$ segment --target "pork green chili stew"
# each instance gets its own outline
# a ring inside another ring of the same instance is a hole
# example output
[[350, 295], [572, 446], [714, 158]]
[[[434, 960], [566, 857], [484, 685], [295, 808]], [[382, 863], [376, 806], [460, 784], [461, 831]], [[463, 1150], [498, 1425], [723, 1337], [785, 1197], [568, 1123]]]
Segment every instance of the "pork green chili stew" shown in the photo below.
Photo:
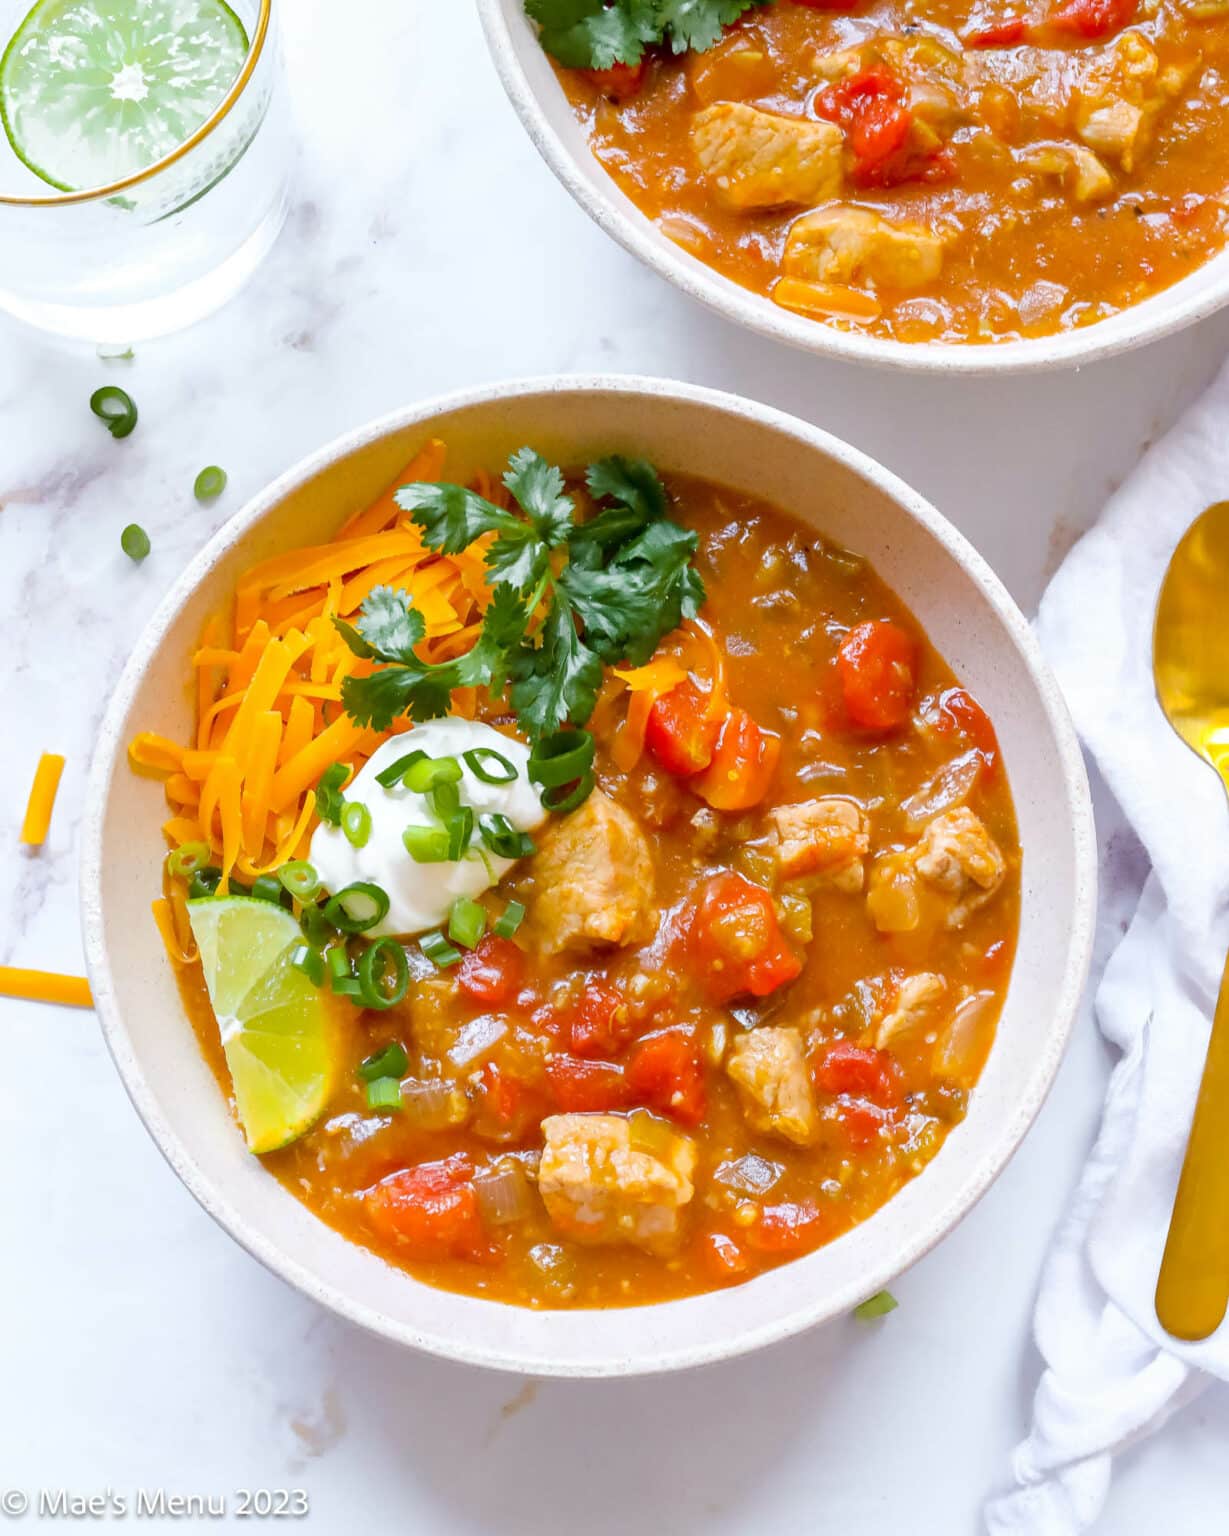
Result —
[[1020, 852], [1008, 783], [992, 723], [868, 563], [770, 504], [617, 456], [563, 473], [528, 449], [464, 488], [445, 480], [445, 445], [430, 441], [390, 492], [323, 545], [273, 557], [245, 573], [193, 656], [197, 728], [187, 744], [147, 734], [131, 743], [133, 766], [163, 776], [171, 809], [164, 890], [153, 907], [201, 1043], [252, 1153], [326, 1223], [429, 1284], [531, 1307], [606, 1306], [663, 1301], [739, 1282], [839, 1237], [921, 1172], [962, 1116], [990, 1048], [1012, 965], [1018, 923]]

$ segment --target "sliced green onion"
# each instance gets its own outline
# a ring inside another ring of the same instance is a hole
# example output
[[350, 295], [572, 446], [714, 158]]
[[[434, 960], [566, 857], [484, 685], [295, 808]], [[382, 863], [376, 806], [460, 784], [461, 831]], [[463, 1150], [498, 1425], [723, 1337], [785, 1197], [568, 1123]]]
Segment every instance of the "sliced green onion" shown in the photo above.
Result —
[[455, 757], [433, 759], [424, 755], [410, 766], [404, 775], [404, 784], [412, 791], [424, 794], [440, 783], [456, 783], [461, 779], [462, 773], [460, 764]]
[[200, 501], [216, 499], [226, 488], [228, 478], [226, 472], [218, 466], [212, 465], [201, 470], [194, 481], [194, 497]]
[[278, 878], [285, 890], [293, 897], [303, 903], [309, 902], [320, 890], [321, 882], [318, 874], [311, 862], [299, 860], [287, 863], [277, 871]]
[[220, 883], [222, 873], [220, 868], [210, 865], [194, 872], [190, 880], [188, 893], [190, 900], [202, 899], [214, 896]]
[[439, 930], [422, 935], [419, 939], [420, 948], [426, 956], [437, 968], [444, 969], [461, 962], [462, 956], [447, 940]]
[[433, 785], [428, 794], [428, 798], [435, 815], [445, 824], [460, 809], [461, 803], [459, 788], [456, 782], [443, 781]]
[[122, 439], [131, 434], [137, 424], [138, 416], [137, 406], [125, 390], [113, 385], [105, 385], [94, 391], [89, 400], [90, 409], [104, 424], [115, 439]]
[[323, 987], [325, 976], [325, 964], [323, 955], [318, 949], [306, 943], [295, 946], [290, 956], [290, 963], [308, 977], [317, 988]]
[[211, 851], [210, 846], [203, 842], [189, 842], [172, 851], [168, 856], [166, 863], [168, 873], [174, 878], [189, 879], [199, 871], [207, 867]]
[[871, 1321], [885, 1316], [897, 1308], [898, 1302], [888, 1290], [882, 1290], [855, 1308], [853, 1316], [860, 1321]]
[[535, 851], [535, 844], [529, 835], [518, 830], [505, 815], [498, 813], [485, 813], [479, 818], [478, 827], [482, 841], [491, 852], [504, 859], [513, 860], [528, 856]]
[[394, 1041], [379, 1051], [368, 1056], [362, 1061], [357, 1069], [357, 1076], [367, 1083], [383, 1077], [392, 1077], [399, 1080], [407, 1072], [409, 1063], [407, 1052], [401, 1044]]
[[347, 802], [344, 806], [341, 818], [341, 828], [348, 842], [357, 849], [363, 848], [369, 840], [372, 828], [372, 819], [370, 811], [366, 805], [360, 802]]
[[140, 562], [150, 554], [152, 546], [148, 534], [140, 525], [133, 523], [128, 525], [122, 530], [120, 540], [122, 551], [135, 562]]
[[448, 838], [448, 859], [452, 862], [458, 862], [464, 858], [472, 839], [474, 828], [474, 812], [469, 806], [460, 808], [449, 816], [446, 823], [446, 830]]
[[449, 834], [446, 828], [409, 825], [402, 832], [402, 842], [413, 861], [420, 863], [439, 863], [449, 861]]
[[336, 931], [331, 923], [327, 920], [321, 907], [314, 904], [305, 906], [300, 916], [300, 927], [309, 941], [322, 949]]
[[375, 1079], [367, 1084], [367, 1106], [372, 1109], [400, 1109], [402, 1104], [400, 1079], [391, 1076]]
[[521, 925], [526, 915], [526, 907], [518, 901], [512, 900], [508, 904], [504, 912], [493, 924], [493, 933], [502, 938], [511, 938], [517, 931]]
[[415, 763], [427, 759], [428, 754], [420, 750], [416, 750], [397, 759], [386, 768], [376, 775], [376, 782], [386, 789], [391, 788], [401, 782], [408, 771]]
[[345, 887], [331, 898], [324, 908], [324, 917], [335, 927], [344, 933], [363, 933], [376, 926], [387, 915], [390, 905], [389, 897], [379, 886], [369, 882], [357, 882]]
[[262, 874], [253, 881], [250, 894], [256, 899], [267, 901], [277, 904], [281, 902], [284, 892], [282, 884], [279, 878], [272, 874]]
[[357, 969], [360, 996], [366, 1008], [383, 1011], [400, 1003], [408, 992], [409, 978], [408, 960], [402, 947], [391, 938], [382, 938], [370, 945], [359, 959]]
[[357, 997], [359, 993], [359, 983], [353, 973], [349, 956], [344, 945], [339, 945], [327, 950], [326, 960], [331, 989], [334, 994]]
[[251, 896], [251, 887], [244, 883], [236, 880], [232, 876], [228, 881], [228, 894], [232, 896]]
[[340, 826], [344, 803], [340, 790], [348, 779], [350, 770], [345, 764], [335, 763], [325, 770], [316, 786], [315, 795], [316, 809], [321, 819], [335, 826]]
[[448, 936], [456, 944], [471, 950], [476, 948], [486, 929], [487, 913], [482, 905], [468, 896], [460, 896], [453, 902], [448, 921]]
[[586, 800], [596, 787], [596, 778], [590, 770], [570, 787], [566, 785], [548, 787], [541, 796], [541, 803], [544, 809], [553, 813], [564, 814], [575, 809]]
[[547, 788], [553, 788], [573, 783], [582, 779], [592, 768], [595, 750], [594, 737], [586, 730], [562, 730], [538, 742], [533, 749], [528, 766], [528, 776], [530, 780]]
[[501, 784], [513, 782], [518, 776], [517, 769], [511, 761], [495, 750], [488, 748], [473, 748], [462, 753], [463, 760], [475, 777], [486, 784]]

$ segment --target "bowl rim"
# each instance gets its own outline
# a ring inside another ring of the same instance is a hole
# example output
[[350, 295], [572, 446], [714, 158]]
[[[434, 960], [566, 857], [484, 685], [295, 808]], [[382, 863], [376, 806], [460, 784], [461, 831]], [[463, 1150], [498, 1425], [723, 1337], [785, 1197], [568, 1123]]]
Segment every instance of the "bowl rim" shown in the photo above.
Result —
[[[999, 578], [966, 538], [918, 493], [864, 452], [789, 413], [726, 392], [660, 378], [596, 374], [534, 376], [460, 390], [398, 409], [341, 434], [276, 477], [229, 519], [191, 560], [157, 607], [135, 643], [102, 718], [87, 783], [80, 851], [80, 906], [86, 967], [103, 1036], [129, 1098], [164, 1159], [205, 1211], [250, 1255], [307, 1297], [375, 1335], [454, 1362], [537, 1376], [606, 1378], [657, 1374], [732, 1359], [790, 1337], [839, 1315], [907, 1270], [953, 1230], [997, 1179], [1039, 1113], [1065, 1054], [1091, 965], [1097, 893], [1095, 827], [1083, 755], [1061, 693], [1028, 623]], [[625, 1356], [601, 1363], [513, 1355], [508, 1349], [476, 1344], [452, 1335], [427, 1335], [349, 1296], [242, 1216], [223, 1187], [206, 1176], [160, 1108], [121, 1018], [104, 937], [101, 896], [103, 831], [112, 779], [127, 763], [124, 723], [149, 663], [173, 623], [212, 570], [278, 503], [332, 465], [393, 432], [428, 425], [442, 414], [536, 396], [546, 400], [572, 394], [625, 396], [669, 400], [729, 414], [762, 428], [791, 436], [871, 483], [935, 538], [980, 590], [1024, 664], [1048, 721], [1072, 813], [1072, 930], [1046, 1043], [1010, 1116], [951, 1200], [910, 1240], [844, 1292], [805, 1299], [759, 1327], [697, 1344], [655, 1351], [652, 1359]]]
[[[564, 144], [522, 65], [505, 9], [521, 0], [476, 0], [488, 48], [504, 90], [541, 157], [576, 202], [609, 237], [688, 296], [742, 328], [813, 355], [896, 371], [953, 376], [1019, 375], [1081, 367], [1160, 340], [1210, 317], [1229, 302], [1229, 245], [1181, 279], [1123, 311], [1086, 327], [1049, 336], [986, 344], [897, 341], [847, 332], [795, 315], [716, 271], [663, 236], [655, 239], [650, 222], [635, 209], [635, 218], [620, 205], [627, 200], [612, 178], [595, 162], [600, 175], [592, 180], [582, 172]], [[1218, 260], [1223, 269], [1217, 280], [1205, 286], [1197, 281]]]

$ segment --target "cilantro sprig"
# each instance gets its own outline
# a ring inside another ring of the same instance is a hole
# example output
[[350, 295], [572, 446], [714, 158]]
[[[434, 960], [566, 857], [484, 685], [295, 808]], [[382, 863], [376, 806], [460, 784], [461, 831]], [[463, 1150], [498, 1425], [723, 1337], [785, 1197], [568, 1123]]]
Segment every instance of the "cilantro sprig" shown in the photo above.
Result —
[[587, 471], [586, 483], [597, 512], [581, 522], [561, 471], [527, 447], [513, 456], [503, 479], [517, 506], [510, 512], [461, 485], [423, 483], [398, 490], [395, 500], [416, 520], [430, 549], [455, 555], [481, 537], [493, 534], [484, 558], [493, 593], [476, 644], [462, 656], [433, 665], [418, 656], [426, 625], [405, 591], [376, 587], [362, 605], [356, 625], [334, 621], [353, 652], [383, 664], [368, 675], [343, 681], [342, 706], [359, 724], [385, 730], [404, 712], [417, 722], [447, 714], [455, 687], [482, 687], [498, 698], [508, 692], [521, 729], [536, 743], [568, 724], [581, 728], [593, 712], [606, 664], [647, 662], [663, 636], [697, 613], [706, 595], [692, 562], [697, 536], [671, 520], [667, 493], [652, 464], [616, 456], [597, 461]]
[[774, 0], [525, 0], [525, 11], [538, 25], [542, 47], [565, 67], [605, 70], [617, 64], [638, 65], [646, 47], [668, 44], [676, 55], [690, 50], [704, 51], [715, 45], [727, 27], [754, 6], [770, 3]]

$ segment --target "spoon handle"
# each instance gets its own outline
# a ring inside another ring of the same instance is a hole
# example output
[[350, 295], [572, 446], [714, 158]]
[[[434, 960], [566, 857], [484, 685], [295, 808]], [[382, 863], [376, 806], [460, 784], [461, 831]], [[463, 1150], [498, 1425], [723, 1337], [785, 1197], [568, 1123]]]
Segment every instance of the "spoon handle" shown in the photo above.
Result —
[[1229, 1301], [1229, 967], [1227, 963], [1214, 1019], [1202, 1079], [1156, 1290], [1156, 1315], [1167, 1332], [1181, 1340], [1196, 1341], [1210, 1336], [1224, 1319]]

